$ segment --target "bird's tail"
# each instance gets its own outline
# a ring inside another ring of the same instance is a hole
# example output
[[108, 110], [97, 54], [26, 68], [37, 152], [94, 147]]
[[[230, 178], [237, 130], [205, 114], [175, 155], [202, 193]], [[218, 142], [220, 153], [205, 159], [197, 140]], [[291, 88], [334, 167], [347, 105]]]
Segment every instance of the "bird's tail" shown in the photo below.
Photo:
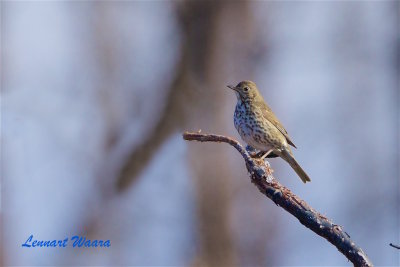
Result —
[[285, 150], [283, 151], [282, 151], [280, 156], [287, 162], [288, 162], [290, 166], [291, 166], [301, 179], [304, 183], [312, 181], [311, 180], [309, 177], [297, 162], [294, 157], [292, 153], [289, 151]]

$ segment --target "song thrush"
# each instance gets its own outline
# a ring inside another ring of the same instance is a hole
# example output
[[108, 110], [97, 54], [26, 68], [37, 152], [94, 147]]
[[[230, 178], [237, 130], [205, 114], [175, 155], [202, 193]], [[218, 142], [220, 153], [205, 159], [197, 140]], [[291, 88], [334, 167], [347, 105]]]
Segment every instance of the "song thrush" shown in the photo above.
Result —
[[261, 158], [263, 159], [272, 153], [284, 159], [295, 171], [304, 183], [311, 180], [294, 158], [290, 145], [296, 148], [285, 129], [267, 104], [266, 104], [255, 83], [251, 81], [242, 81], [236, 86], [228, 85], [230, 89], [234, 90], [237, 97], [237, 103], [234, 114], [234, 124], [241, 137], [248, 145], [265, 153]]

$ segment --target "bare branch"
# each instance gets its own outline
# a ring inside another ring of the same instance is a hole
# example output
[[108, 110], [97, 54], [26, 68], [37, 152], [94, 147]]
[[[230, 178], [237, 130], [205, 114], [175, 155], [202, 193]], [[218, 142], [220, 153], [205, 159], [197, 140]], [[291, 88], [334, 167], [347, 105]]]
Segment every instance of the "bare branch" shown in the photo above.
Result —
[[351, 240], [349, 235], [344, 231], [342, 227], [334, 223], [329, 219], [313, 209], [303, 200], [294, 194], [287, 188], [279, 183], [272, 175], [273, 170], [270, 168], [269, 164], [259, 159], [251, 158], [247, 151], [240, 144], [240, 143], [232, 138], [220, 135], [194, 133], [184, 132], [183, 138], [190, 141], [211, 142], [224, 142], [229, 144], [236, 148], [245, 160], [246, 166], [251, 176], [251, 180], [263, 194], [272, 200], [277, 205], [281, 207], [294, 216], [305, 226], [314, 232], [327, 240], [332, 244], [349, 260], [356, 266], [373, 266], [373, 265], [361, 248], [359, 247]]
[[400, 246], [399, 245], [395, 245], [391, 243], [389, 245], [397, 249], [400, 249]]

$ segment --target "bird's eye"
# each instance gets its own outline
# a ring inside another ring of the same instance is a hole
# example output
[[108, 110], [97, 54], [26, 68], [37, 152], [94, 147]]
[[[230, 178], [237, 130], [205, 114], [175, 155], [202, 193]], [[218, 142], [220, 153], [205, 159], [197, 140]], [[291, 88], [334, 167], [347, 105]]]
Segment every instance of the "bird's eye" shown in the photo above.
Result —
[[249, 90], [249, 86], [248, 88], [247, 86], [243, 88], [244, 92], [248, 92]]

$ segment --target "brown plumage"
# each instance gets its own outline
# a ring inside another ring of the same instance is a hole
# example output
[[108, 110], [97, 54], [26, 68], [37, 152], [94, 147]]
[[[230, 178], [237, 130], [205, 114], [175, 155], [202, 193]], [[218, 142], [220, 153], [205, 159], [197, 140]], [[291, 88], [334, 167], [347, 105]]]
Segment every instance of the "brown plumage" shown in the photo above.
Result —
[[277, 155], [285, 160], [295, 171], [304, 183], [311, 180], [294, 158], [290, 145], [296, 148], [284, 127], [266, 103], [257, 88], [256, 84], [251, 81], [242, 81], [236, 86], [227, 86], [231, 89], [235, 91], [238, 101], [235, 109], [234, 118], [235, 127], [238, 131], [241, 137], [246, 143], [254, 148], [264, 152], [263, 159], [269, 155]]

